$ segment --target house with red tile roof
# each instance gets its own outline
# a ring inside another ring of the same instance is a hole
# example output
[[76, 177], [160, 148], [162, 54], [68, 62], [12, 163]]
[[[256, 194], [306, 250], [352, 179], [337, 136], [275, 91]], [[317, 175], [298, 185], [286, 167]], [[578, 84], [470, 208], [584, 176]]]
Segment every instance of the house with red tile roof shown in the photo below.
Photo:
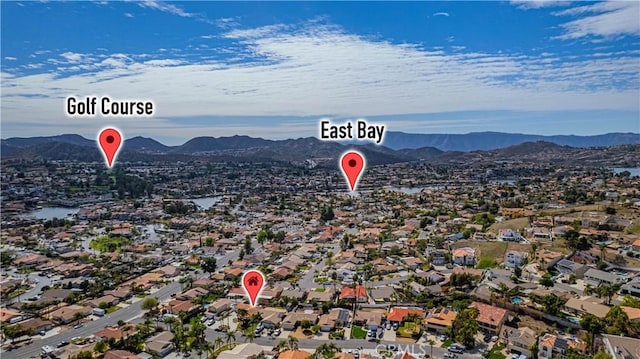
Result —
[[358, 302], [368, 302], [368, 296], [365, 288], [359, 284], [354, 287], [346, 286], [342, 288], [340, 295], [340, 299], [349, 300], [355, 300]]
[[507, 310], [497, 307], [477, 302], [474, 302], [469, 306], [477, 309], [479, 313], [476, 319], [478, 323], [481, 330], [496, 336], [500, 332], [502, 325], [505, 321], [507, 317]]
[[414, 314], [424, 318], [426, 314], [425, 311], [419, 308], [399, 307], [393, 307], [387, 315], [387, 321], [399, 323], [403, 322], [409, 315]]

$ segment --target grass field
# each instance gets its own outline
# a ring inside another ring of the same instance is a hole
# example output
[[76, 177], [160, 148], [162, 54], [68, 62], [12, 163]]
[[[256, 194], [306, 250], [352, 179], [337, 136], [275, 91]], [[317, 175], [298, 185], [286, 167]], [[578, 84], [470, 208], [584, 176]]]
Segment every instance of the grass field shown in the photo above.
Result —
[[406, 322], [403, 326], [398, 329], [398, 333], [401, 337], [408, 338], [412, 338], [414, 334], [416, 334], [420, 330], [416, 325], [415, 323], [411, 322]]
[[528, 218], [524, 217], [520, 218], [517, 218], [495, 223], [490, 226], [487, 231], [497, 234], [500, 229], [515, 229], [517, 230], [529, 227], [530, 223]]
[[366, 339], [367, 333], [367, 331], [366, 331], [359, 326], [355, 326], [355, 324], [352, 328], [351, 333], [351, 338], [354, 339]]
[[103, 252], [119, 252], [120, 248], [130, 243], [129, 239], [122, 237], [115, 237], [104, 236], [96, 238], [89, 243], [89, 247], [98, 251]]
[[545, 216], [546, 215], [559, 215], [577, 212], [584, 211], [604, 211], [605, 205], [594, 204], [592, 205], [587, 205], [571, 207], [566, 208], [550, 209], [546, 209], [539, 212], [539, 215]]
[[480, 262], [491, 260], [498, 261], [502, 261], [506, 252], [509, 243], [505, 242], [488, 242], [466, 241], [458, 241], [455, 246], [456, 248], [465, 247], [470, 247], [475, 248], [480, 252], [475, 254], [480, 257]]

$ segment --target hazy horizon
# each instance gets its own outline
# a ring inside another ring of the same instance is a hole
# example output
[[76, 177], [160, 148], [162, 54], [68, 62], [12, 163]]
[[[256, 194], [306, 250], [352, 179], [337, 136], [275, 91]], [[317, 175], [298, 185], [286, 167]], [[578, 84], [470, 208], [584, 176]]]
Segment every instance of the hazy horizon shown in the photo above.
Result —
[[[602, 136], [612, 134], [627, 134], [640, 135], [640, 132], [609, 132], [592, 135], [558, 134], [552, 135], [541, 135], [529, 133], [504, 132], [496, 131], [485, 131], [461, 133], [419, 133], [399, 131], [389, 131], [396, 133], [403, 133], [409, 135], [467, 135], [474, 134], [491, 133], [511, 135], [538, 136], [551, 137], [562, 136], [572, 137], [570, 136], [581, 137]], [[125, 141], [137, 137], [150, 138], [164, 145], [172, 147], [182, 145], [195, 138], [203, 137], [214, 138], [227, 138], [237, 136], [241, 137], [245, 136], [253, 138], [258, 138], [275, 141], [284, 140], [294, 140], [308, 138], [314, 138], [320, 140], [318, 136], [304, 136], [280, 138], [272, 138], [261, 136], [253, 136], [239, 133], [232, 135], [224, 136], [204, 135], [187, 138], [180, 142], [170, 143], [165, 142], [155, 137], [138, 135], [130, 136], [123, 135]], [[1, 140], [9, 140], [13, 138], [27, 138], [50, 137], [74, 135], [78, 135], [88, 140], [94, 140], [94, 137], [86, 136], [76, 133], [61, 133], [57, 134], [40, 136], [14, 136], [1, 138]], [[356, 142], [358, 141], [338, 141], [342, 143]], [[361, 141], [363, 143], [369, 143], [371, 142]]]

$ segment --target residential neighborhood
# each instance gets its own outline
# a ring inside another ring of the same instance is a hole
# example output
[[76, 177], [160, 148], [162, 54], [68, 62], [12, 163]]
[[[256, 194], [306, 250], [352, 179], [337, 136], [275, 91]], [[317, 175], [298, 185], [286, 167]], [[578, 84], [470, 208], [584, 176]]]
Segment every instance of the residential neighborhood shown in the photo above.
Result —
[[[511, 183], [478, 181], [472, 169], [449, 167], [446, 185], [436, 176], [426, 176], [419, 166], [396, 165], [372, 167], [357, 197], [322, 187], [340, 180], [321, 168], [306, 176], [290, 175], [290, 168], [269, 167], [275, 184], [266, 193], [257, 180], [260, 169], [231, 181], [227, 167], [192, 166], [173, 171], [168, 167], [158, 168], [168, 180], [153, 182], [160, 172], [147, 165], [141, 178], [153, 192], [138, 198], [112, 193], [104, 201], [61, 209], [63, 216], [39, 219], [33, 215], [48, 208], [34, 208], [30, 203], [62, 199], [73, 173], [86, 172], [75, 186], [89, 198], [107, 174], [97, 166], [61, 163], [3, 166], [3, 197], [3, 210], [1, 308], [3, 358], [91, 358], [263, 357], [373, 357], [546, 358], [625, 357], [621, 352], [635, 353], [640, 343], [640, 235], [639, 178], [615, 173], [556, 169], [553, 176], [521, 175]], [[267, 280], [255, 307], [250, 305], [240, 280], [248, 269], [260, 270]], [[419, 191], [405, 192], [408, 181], [426, 183]], [[131, 176], [144, 168], [133, 167], [115, 176]], [[206, 177], [213, 175], [221, 181], [214, 187], [209, 186]], [[527, 173], [518, 164], [497, 166]], [[197, 196], [207, 188], [216, 191], [207, 197]], [[612, 190], [620, 195], [613, 201], [605, 198]]]

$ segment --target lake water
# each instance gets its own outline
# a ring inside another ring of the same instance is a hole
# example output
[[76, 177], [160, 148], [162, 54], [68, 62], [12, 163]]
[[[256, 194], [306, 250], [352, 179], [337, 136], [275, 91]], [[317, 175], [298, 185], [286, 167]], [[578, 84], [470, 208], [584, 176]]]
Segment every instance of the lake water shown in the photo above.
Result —
[[44, 208], [37, 209], [29, 213], [29, 215], [34, 217], [37, 219], [50, 220], [54, 218], [62, 219], [66, 218], [70, 215], [76, 214], [79, 210], [79, 208], [55, 207], [42, 207]]
[[612, 168], [613, 172], [616, 174], [618, 174], [625, 171], [629, 171], [632, 177], [633, 176], [640, 176], [640, 168]]
[[210, 208], [222, 200], [222, 196], [219, 196], [215, 197], [208, 197], [198, 198], [188, 199], [186, 200], [191, 201], [193, 202], [198, 206], [206, 210]]
[[413, 187], [402, 187], [388, 186], [384, 189], [392, 191], [399, 192], [410, 195], [417, 194], [421, 193], [424, 190], [441, 190], [445, 187], [441, 186], [435, 186]]

